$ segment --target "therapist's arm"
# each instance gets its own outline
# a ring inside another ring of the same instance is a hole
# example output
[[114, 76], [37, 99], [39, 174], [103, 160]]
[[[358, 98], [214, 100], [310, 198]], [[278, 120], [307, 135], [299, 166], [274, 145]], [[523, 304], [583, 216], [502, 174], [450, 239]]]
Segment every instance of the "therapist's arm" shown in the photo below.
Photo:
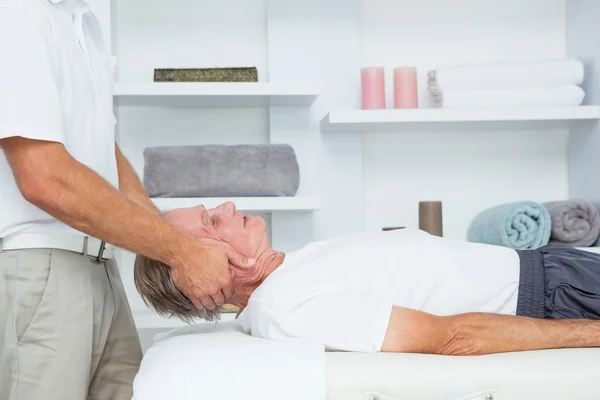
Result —
[[117, 246], [162, 262], [170, 266], [173, 277], [181, 291], [198, 307], [214, 309], [216, 305], [222, 305], [233, 293], [229, 263], [243, 267], [251, 265], [248, 260], [223, 243], [197, 238], [162, 219], [157, 213], [149, 210], [126, 197], [91, 169], [74, 159], [61, 143], [12, 137], [0, 140], [0, 144], [11, 167], [21, 194], [30, 203], [77, 230]]
[[410, 309], [394, 307], [382, 350], [384, 352], [419, 353], [460, 356], [481, 355], [497, 353], [566, 348], [577, 348], [600, 347], [600, 321], [582, 320], [546, 320], [512, 316], [478, 313], [441, 317]]
[[142, 183], [129, 162], [121, 152], [119, 146], [115, 143], [115, 151], [117, 163], [119, 184], [119, 191], [131, 200], [150, 211], [154, 213], [159, 213], [158, 209], [150, 199]]

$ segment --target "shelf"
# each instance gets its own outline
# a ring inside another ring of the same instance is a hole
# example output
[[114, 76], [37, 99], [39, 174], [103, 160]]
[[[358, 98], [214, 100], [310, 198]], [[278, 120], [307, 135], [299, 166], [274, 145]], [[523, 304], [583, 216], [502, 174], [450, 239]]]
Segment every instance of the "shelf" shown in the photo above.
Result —
[[248, 198], [156, 198], [152, 199], [158, 208], [165, 211], [177, 208], [184, 208], [196, 206], [201, 204], [208, 208], [212, 208], [228, 201], [232, 201], [236, 204], [236, 208], [241, 211], [273, 212], [274, 211], [312, 211], [320, 209], [321, 205], [321, 200], [317, 197], [250, 197]]
[[115, 85], [114, 95], [117, 104], [124, 105], [186, 106], [203, 107], [252, 107], [275, 106], [302, 107], [311, 106], [318, 96], [318, 90], [308, 85], [296, 84], [264, 83], [180, 83], [168, 82], [130, 83], [120, 82]]
[[321, 122], [321, 131], [326, 132], [361, 132], [392, 131], [402, 129], [405, 125], [428, 124], [440, 124], [445, 127], [449, 123], [551, 123], [581, 120], [600, 120], [600, 106], [581, 106], [579, 107], [563, 107], [501, 108], [449, 109], [430, 109], [398, 110], [394, 109], [378, 110], [332, 111], [325, 116]]

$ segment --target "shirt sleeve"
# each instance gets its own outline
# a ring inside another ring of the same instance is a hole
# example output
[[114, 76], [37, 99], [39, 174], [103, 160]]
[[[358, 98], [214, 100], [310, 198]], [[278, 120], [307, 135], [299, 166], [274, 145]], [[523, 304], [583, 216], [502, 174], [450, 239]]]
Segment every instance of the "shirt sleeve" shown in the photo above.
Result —
[[0, 138], [19, 136], [26, 138], [64, 143], [63, 115], [60, 88], [60, 70], [53, 30], [47, 17], [41, 12], [17, 7], [0, 6]]
[[366, 294], [348, 291], [319, 295], [298, 305], [287, 306], [283, 303], [279, 303], [275, 306], [251, 300], [249, 313], [245, 317], [243, 324], [247, 333], [260, 337], [273, 340], [290, 339], [306, 339], [319, 342], [325, 345], [327, 349], [337, 351], [347, 351], [371, 353], [381, 351], [389, 323], [393, 307], [392, 303], [384, 302], [370, 298]]

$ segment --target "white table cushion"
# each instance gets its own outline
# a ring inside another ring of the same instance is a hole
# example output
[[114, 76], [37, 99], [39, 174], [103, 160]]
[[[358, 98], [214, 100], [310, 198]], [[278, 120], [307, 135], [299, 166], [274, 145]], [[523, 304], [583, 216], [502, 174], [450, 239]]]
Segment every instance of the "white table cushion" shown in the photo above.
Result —
[[209, 399], [230, 400], [326, 400], [325, 350], [322, 345], [300, 341], [275, 342], [249, 336], [237, 329], [235, 324], [228, 323], [214, 331], [194, 327], [177, 331], [164, 337], [153, 345], [145, 354], [140, 370], [134, 382], [134, 400], [163, 400], [167, 399], [188, 400]]
[[600, 349], [572, 349], [511, 353], [473, 357], [454, 357], [407, 354], [324, 353], [322, 346], [299, 342], [271, 342], [245, 335], [234, 321], [213, 325], [203, 324], [177, 329], [156, 337], [157, 343], [147, 352], [134, 386], [136, 400], [150, 400], [172, 398], [180, 400], [197, 399], [241, 400], [245, 399], [276, 400], [372, 400], [428, 399], [451, 400], [600, 399]]
[[500, 354], [475, 357], [454, 357], [402, 354], [327, 353], [328, 400], [361, 400], [373, 398], [380, 400], [417, 399], [470, 400], [515, 400], [552, 399], [563, 400], [574, 399], [583, 400], [600, 399], [600, 349], [568, 349], [544, 351]]

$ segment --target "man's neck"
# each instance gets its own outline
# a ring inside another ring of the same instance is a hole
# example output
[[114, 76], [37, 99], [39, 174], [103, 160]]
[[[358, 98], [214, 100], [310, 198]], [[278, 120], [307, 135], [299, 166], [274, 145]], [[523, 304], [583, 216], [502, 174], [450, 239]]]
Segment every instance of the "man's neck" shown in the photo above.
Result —
[[247, 306], [249, 299], [252, 294], [265, 280], [270, 274], [283, 264], [286, 254], [269, 249], [258, 257], [254, 267], [241, 269], [239, 268], [234, 269], [234, 283], [235, 293], [230, 302], [237, 307], [244, 308]]

